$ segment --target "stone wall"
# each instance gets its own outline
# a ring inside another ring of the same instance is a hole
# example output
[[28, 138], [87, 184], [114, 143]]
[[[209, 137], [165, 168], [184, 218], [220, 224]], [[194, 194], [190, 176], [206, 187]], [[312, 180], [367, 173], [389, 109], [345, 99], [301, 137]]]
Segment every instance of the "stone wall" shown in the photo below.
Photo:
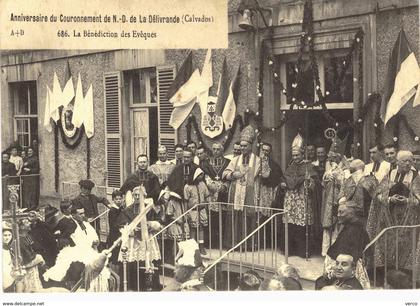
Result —
[[[393, 47], [400, 31], [403, 27], [411, 48], [415, 53], [418, 62], [420, 63], [419, 36], [419, 14], [418, 7], [414, 7], [398, 10], [384, 11], [377, 14], [377, 68], [378, 90], [382, 95], [385, 91], [385, 85], [388, 71], [389, 59]], [[420, 107], [413, 108], [411, 103], [407, 103], [400, 112], [405, 115], [412, 129], [420, 136]], [[416, 150], [420, 150], [420, 142], [416, 142], [410, 137], [405, 128], [401, 128], [399, 145], [401, 149]], [[393, 132], [393, 121], [386, 126], [384, 141], [385, 143], [392, 142]]]

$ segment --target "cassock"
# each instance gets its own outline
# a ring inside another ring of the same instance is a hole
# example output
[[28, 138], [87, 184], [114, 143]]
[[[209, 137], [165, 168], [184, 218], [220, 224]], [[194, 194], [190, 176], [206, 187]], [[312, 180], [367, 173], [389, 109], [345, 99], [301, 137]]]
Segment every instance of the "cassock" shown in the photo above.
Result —
[[319, 180], [322, 180], [323, 177], [325, 172], [326, 166], [326, 161], [321, 161], [317, 160], [313, 162], [312, 161], [312, 166], [313, 164], [314, 168], [318, 175]]
[[[287, 167], [284, 177], [287, 187], [284, 203], [284, 208], [289, 212], [287, 218], [289, 233], [289, 250], [291, 255], [297, 255], [301, 257], [305, 257], [306, 243], [306, 225], [311, 226], [314, 224], [314, 207], [317, 203], [314, 199], [314, 194], [316, 194], [316, 187], [317, 175], [313, 168], [312, 164], [308, 162], [302, 161], [298, 163], [294, 162]], [[309, 179], [309, 185], [306, 193], [304, 185], [305, 177]], [[308, 251], [310, 255], [311, 246], [308, 245], [309, 249]], [[285, 217], [283, 217], [283, 222], [286, 222]], [[312, 232], [308, 229], [309, 234]], [[310, 243], [310, 238], [308, 238]]]
[[167, 184], [168, 188], [172, 191], [183, 197], [184, 191], [184, 187], [186, 183], [192, 183], [193, 179], [193, 176], [197, 168], [199, 168], [195, 163], [191, 163], [187, 165], [181, 164], [175, 167], [168, 179]]
[[124, 194], [128, 191], [132, 191], [137, 186], [143, 185], [147, 194], [146, 198], [152, 198], [156, 204], [160, 193], [160, 186], [158, 177], [150, 171], [146, 170], [137, 170], [137, 171], [127, 177], [127, 178], [119, 190]]
[[[117, 239], [121, 236], [120, 229], [117, 223], [117, 221], [124, 208], [123, 206], [118, 207], [114, 204], [111, 204], [109, 214], [108, 212], [108, 217], [109, 231], [106, 243], [108, 249], [109, 248], [110, 248]], [[118, 246], [113, 249], [112, 254], [110, 260], [111, 263], [115, 264], [117, 263], [118, 255], [120, 250], [120, 246]]]
[[[271, 208], [276, 196], [278, 186], [284, 181], [283, 173], [281, 167], [270, 157], [261, 161], [261, 175], [260, 182], [261, 180], [260, 195], [260, 207]], [[271, 211], [267, 209], [259, 209], [261, 216], [267, 217], [271, 215]]]
[[[398, 168], [393, 170], [382, 180], [377, 189], [377, 195], [371, 206], [368, 218], [367, 229], [371, 239], [374, 239], [384, 228], [397, 225], [415, 225], [420, 224], [420, 178], [417, 172], [412, 170], [406, 173], [400, 173]], [[383, 266], [385, 262], [385, 239], [387, 239], [387, 262], [388, 266], [394, 266], [398, 263], [398, 268], [412, 270], [413, 259], [420, 258], [420, 244], [418, 239], [416, 244], [416, 248], [413, 254], [412, 247], [412, 237], [411, 230], [407, 229], [398, 229], [398, 231], [390, 230], [386, 236], [379, 239], [374, 247], [374, 258], [376, 267]], [[408, 203], [401, 202], [397, 203], [390, 202], [389, 198], [396, 194], [408, 198]], [[398, 243], [398, 254], [396, 251], [396, 243]]]
[[362, 259], [364, 249], [370, 240], [367, 232], [364, 226], [363, 220], [356, 220], [354, 222], [342, 225], [342, 226], [336, 239], [329, 249], [328, 249], [324, 264], [325, 271], [331, 280], [330, 283], [335, 283], [333, 272], [337, 255], [344, 254], [351, 255], [356, 265], [355, 272], [355, 277], [361, 286], [360, 288], [352, 288], [355, 289], [369, 289], [370, 287], [369, 279]]
[[[86, 218], [94, 218], [98, 216], [99, 215], [98, 210], [98, 203], [101, 203], [108, 207], [109, 206], [109, 202], [106, 198], [102, 197], [99, 197], [93, 194], [89, 194], [87, 195], [83, 194], [79, 194], [76, 198], [72, 200], [72, 205], [73, 205], [78, 208], [84, 208], [84, 211]], [[100, 234], [100, 220], [99, 218], [92, 222], [92, 225], [96, 230], [99, 236]]]
[[[214, 205], [213, 202], [227, 202], [227, 192], [221, 192], [222, 188], [226, 186], [226, 180], [222, 178], [223, 172], [227, 167], [230, 162], [227, 158], [221, 157], [217, 158], [213, 158], [207, 159], [203, 161], [201, 167], [205, 175], [205, 181], [208, 188], [210, 194], [209, 199], [210, 203], [209, 207], [210, 215], [210, 220], [209, 235], [211, 235], [206, 241], [208, 241], [208, 247], [212, 247], [218, 247], [220, 243], [220, 238], [219, 234], [220, 230], [220, 216], [223, 223], [225, 216], [226, 215], [222, 212], [219, 213], [219, 207], [222, 207], [216, 203]], [[226, 210], [225, 205], [221, 209]], [[211, 246], [210, 245], [210, 238], [211, 236]]]
[[54, 236], [43, 221], [37, 220], [31, 224], [31, 229], [29, 233], [31, 237], [33, 242], [32, 247], [35, 252], [41, 255], [44, 259], [47, 266], [50, 267], [54, 265], [58, 253], [58, 249], [56, 240]]
[[[259, 157], [251, 152], [248, 156], [240, 155], [233, 158], [223, 173], [223, 178], [227, 180], [231, 180], [228, 193], [228, 202], [234, 204], [228, 208], [226, 215], [226, 222], [223, 228], [225, 235], [223, 240], [228, 248], [233, 247], [255, 228], [256, 224], [256, 211], [255, 207], [259, 205], [258, 197], [259, 195], [260, 180], [259, 175], [261, 162]], [[231, 174], [236, 171], [242, 173], [243, 177], [236, 179], [231, 178]]]
[[39, 173], [39, 161], [37, 156], [34, 155], [29, 157], [25, 160], [22, 170], [22, 175], [32, 175], [27, 177], [23, 177], [22, 182], [22, 186], [23, 192], [22, 191], [23, 200], [22, 198], [23, 203], [23, 207], [31, 209], [36, 209], [39, 204], [39, 176], [35, 175]]

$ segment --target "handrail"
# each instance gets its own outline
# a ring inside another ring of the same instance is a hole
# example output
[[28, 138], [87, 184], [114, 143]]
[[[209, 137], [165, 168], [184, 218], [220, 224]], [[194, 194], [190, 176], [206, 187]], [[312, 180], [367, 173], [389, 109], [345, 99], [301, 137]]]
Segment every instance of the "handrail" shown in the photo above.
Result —
[[203, 276], [205, 274], [209, 271], [223, 259], [229, 254], [239, 247], [242, 244], [250, 238], [263, 227], [275, 217], [278, 215], [281, 215], [285, 213], [285, 211], [282, 212], [276, 213], [271, 216], [261, 224], [249, 234], [241, 241], [238, 243], [233, 247], [227, 251], [221, 256], [216, 260], [211, 263], [203, 272]]
[[408, 228], [406, 229], [413, 228], [420, 228], [420, 224], [416, 225], [398, 225], [385, 228], [367, 245], [363, 251], [363, 253], [365, 253], [367, 249], [371, 247], [375, 242], [379, 240], [382, 236], [384, 234], [389, 230], [400, 228]]
[[25, 177], [40, 176], [40, 173], [36, 173], [38, 174], [23, 174], [18, 176], [16, 175], [17, 176], [12, 176], [8, 175], [2, 176], [2, 179], [11, 178], [18, 178]]
[[[212, 204], [219, 204], [223, 205], [232, 206], [234, 205], [234, 203], [222, 202], [209, 202], [205, 203], [200, 203], [195, 205], [191, 208], [186, 211], [177, 218], [163, 228], [158, 232], [151, 237], [148, 241], [149, 241], [156, 237], [162, 233], [166, 230], [172, 225], [189, 213], [189, 212], [195, 210], [193, 209], [197, 209], [198, 206], [208, 206]], [[257, 206], [245, 205], [240, 206], [242, 207], [246, 207], [255, 209], [258, 208], [263, 208], [263, 209], [279, 211], [280, 212], [273, 215], [274, 216], [275, 215], [284, 213], [286, 211], [283, 209], [274, 208]]]

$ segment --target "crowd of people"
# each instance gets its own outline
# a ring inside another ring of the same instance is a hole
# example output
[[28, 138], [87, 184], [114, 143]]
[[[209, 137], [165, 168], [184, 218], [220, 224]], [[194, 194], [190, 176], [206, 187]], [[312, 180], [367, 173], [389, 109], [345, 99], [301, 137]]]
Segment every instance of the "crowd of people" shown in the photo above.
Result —
[[26, 208], [29, 210], [34, 210], [38, 208], [39, 204], [39, 174], [40, 172], [38, 152], [38, 141], [34, 139], [31, 146], [23, 148], [16, 143], [11, 144], [8, 149], [2, 152], [2, 194], [3, 212], [9, 209], [8, 186], [13, 185], [19, 185], [22, 192], [22, 208]]
[[[175, 145], [175, 159], [169, 161], [166, 146], [158, 147], [158, 161], [151, 166], [146, 155], [137, 156], [137, 170], [127, 177], [120, 188], [112, 193], [112, 202], [91, 193], [95, 183], [89, 180], [80, 181], [80, 194], [70, 201], [63, 201], [60, 207], [62, 218], [52, 226], [39, 219], [36, 213], [19, 221], [21, 232], [20, 247], [25, 275], [10, 277], [4, 288], [10, 290], [37, 291], [39, 287], [56, 286], [72, 290], [84, 276], [86, 290], [99, 291], [110, 291], [110, 280], [113, 271], [123, 279], [123, 264], [127, 264], [127, 290], [133, 291], [162, 290], [158, 267], [162, 260], [176, 264], [175, 283], [165, 289], [197, 288], [203, 285], [198, 272], [204, 266], [200, 258], [206, 255], [211, 236], [212, 247], [228, 249], [236, 245], [273, 214], [273, 209], [285, 210], [279, 232], [269, 232], [284, 239], [286, 222], [288, 227], [288, 248], [290, 256], [309, 257], [315, 254], [325, 256], [324, 274], [316, 281], [315, 289], [370, 289], [369, 268], [387, 265], [408, 276], [412, 273], [413, 261], [417, 259], [420, 246], [414, 251], [407, 247], [413, 237], [404, 229], [388, 235], [366, 253], [364, 248], [385, 228], [396, 225], [420, 225], [420, 153], [397, 149], [396, 145], [373, 144], [370, 149], [370, 161], [366, 164], [361, 160], [344, 154], [335, 140], [328, 149], [322, 145], [305, 144], [300, 134], [294, 139], [291, 150], [291, 160], [283, 170], [272, 156], [271, 143], [260, 143], [258, 153], [254, 152], [256, 134], [250, 125], [241, 131], [240, 140], [234, 144], [232, 154], [224, 155], [223, 144], [214, 142], [210, 152], [191, 141], [185, 146]], [[238, 290], [302, 290], [296, 271], [290, 266], [269, 279], [262, 280], [254, 270], [242, 275]], [[12, 148], [11, 155], [3, 154], [3, 175], [21, 174], [28, 165]], [[10, 272], [14, 262], [13, 235], [10, 225], [3, 224], [3, 243]], [[105, 243], [100, 243], [99, 202], [108, 208], [109, 233]], [[160, 244], [156, 234], [166, 229]], [[31, 286], [20, 284], [28, 282], [29, 276], [35, 283]], [[28, 149], [28, 159], [35, 154]], [[400, 266], [393, 266], [396, 256]], [[142, 212], [147, 219], [137, 218]], [[219, 203], [231, 203], [226, 208]]]

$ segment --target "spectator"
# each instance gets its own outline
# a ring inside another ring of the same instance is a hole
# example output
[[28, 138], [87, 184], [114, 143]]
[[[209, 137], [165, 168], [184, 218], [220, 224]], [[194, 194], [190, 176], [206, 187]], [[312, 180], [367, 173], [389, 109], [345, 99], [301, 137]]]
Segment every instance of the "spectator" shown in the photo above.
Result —
[[22, 180], [22, 188], [23, 192], [22, 193], [23, 197], [22, 202], [23, 206], [30, 209], [34, 209], [38, 208], [39, 204], [39, 162], [38, 158], [34, 153], [33, 149], [29, 146], [28, 151], [28, 156], [26, 160], [23, 165], [22, 174], [26, 176]]
[[10, 150], [11, 154], [10, 155], [9, 161], [15, 165], [16, 173], [17, 176], [20, 176], [22, 171], [23, 165], [23, 161], [22, 157], [18, 155], [18, 150], [17, 146], [12, 146]]
[[259, 290], [259, 286], [260, 287], [263, 280], [259, 275], [258, 273], [252, 270], [249, 270], [243, 274], [239, 281], [239, 285], [237, 289], [235, 290], [240, 291], [255, 291]]

